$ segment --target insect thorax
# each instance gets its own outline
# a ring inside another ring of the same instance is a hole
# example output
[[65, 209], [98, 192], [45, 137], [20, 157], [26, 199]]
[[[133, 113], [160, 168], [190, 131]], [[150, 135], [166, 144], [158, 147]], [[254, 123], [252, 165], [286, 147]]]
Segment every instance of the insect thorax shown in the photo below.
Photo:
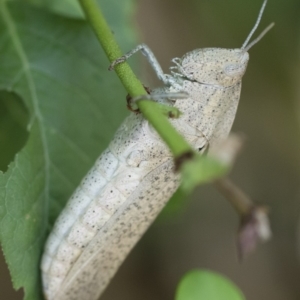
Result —
[[241, 85], [241, 81], [234, 86], [224, 87], [213, 85], [202, 84], [188, 80], [182, 80], [180, 87], [178, 86], [169, 88], [169, 92], [175, 92], [179, 90], [187, 92], [190, 96], [186, 99], [177, 99], [174, 106], [178, 108], [182, 113], [179, 119], [171, 121], [177, 130], [187, 135], [195, 135], [202, 133], [208, 142], [212, 144], [227, 137], [232, 126], [240, 97]]

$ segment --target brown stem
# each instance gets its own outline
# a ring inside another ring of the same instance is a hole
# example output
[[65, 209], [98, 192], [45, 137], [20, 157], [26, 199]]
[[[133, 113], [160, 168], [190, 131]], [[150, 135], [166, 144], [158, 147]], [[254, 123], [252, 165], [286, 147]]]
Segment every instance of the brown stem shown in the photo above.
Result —
[[254, 205], [253, 201], [236, 185], [228, 178], [224, 177], [215, 181], [214, 184], [220, 193], [229, 201], [239, 214], [239, 215], [244, 216], [248, 214], [251, 209], [253, 209]]

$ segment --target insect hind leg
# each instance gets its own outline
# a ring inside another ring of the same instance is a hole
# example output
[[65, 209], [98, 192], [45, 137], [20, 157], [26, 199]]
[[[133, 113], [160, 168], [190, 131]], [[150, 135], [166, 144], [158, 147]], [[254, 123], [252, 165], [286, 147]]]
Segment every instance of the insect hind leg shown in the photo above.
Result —
[[136, 47], [130, 51], [119, 58], [112, 62], [108, 70], [112, 70], [117, 65], [124, 62], [137, 52], [141, 51], [144, 56], [145, 56], [155, 72], [157, 76], [164, 84], [169, 85], [169, 80], [168, 75], [164, 74], [164, 73], [159, 63], [154, 54], [149, 47], [145, 44], [141, 44]]

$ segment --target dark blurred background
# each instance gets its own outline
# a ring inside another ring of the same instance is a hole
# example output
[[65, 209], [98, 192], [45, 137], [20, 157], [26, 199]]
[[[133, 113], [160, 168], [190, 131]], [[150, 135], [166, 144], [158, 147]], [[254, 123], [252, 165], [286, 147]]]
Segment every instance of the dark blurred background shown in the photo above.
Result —
[[[159, 218], [138, 244], [127, 259], [101, 299], [106, 300], [154, 300], [173, 300], [176, 286], [186, 271], [196, 268], [205, 268], [217, 271], [228, 277], [240, 287], [248, 300], [293, 300], [300, 299], [300, 269], [299, 265], [300, 251], [300, 190], [299, 186], [300, 170], [300, 139], [299, 40], [300, 0], [270, 0], [256, 35], [273, 21], [277, 24], [259, 43], [250, 50], [250, 62], [244, 79], [240, 103], [233, 131], [244, 133], [247, 138], [245, 146], [230, 176], [241, 187], [257, 202], [266, 204], [270, 209], [273, 237], [271, 241], [259, 247], [256, 252], [242, 263], [238, 262], [235, 244], [235, 236], [238, 225], [238, 218], [235, 212], [219, 193], [210, 185], [199, 187], [185, 203], [180, 212], [168, 218]], [[136, 19], [132, 21], [137, 25], [141, 41], [149, 45], [167, 73], [171, 58], [178, 57], [191, 50], [203, 47], [237, 48], [241, 46], [253, 26], [263, 0], [244, 1], [240, 0], [139, 0], [137, 4]], [[141, 57], [143, 83], [152, 87], [160, 85], [146, 61]], [[11, 287], [5, 265], [1, 262], [0, 274], [1, 286]], [[20, 299], [21, 293], [12, 292], [4, 300]]]

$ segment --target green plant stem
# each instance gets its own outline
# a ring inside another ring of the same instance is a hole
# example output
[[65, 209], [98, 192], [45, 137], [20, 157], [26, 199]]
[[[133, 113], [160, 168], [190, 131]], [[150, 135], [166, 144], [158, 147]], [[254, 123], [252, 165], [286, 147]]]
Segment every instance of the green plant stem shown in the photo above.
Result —
[[[160, 111], [155, 102], [145, 100], [141, 100], [137, 102], [138, 107], [145, 117], [155, 129], [166, 143], [175, 157], [183, 154], [187, 152], [194, 151], [186, 141], [174, 128], [165, 116]], [[97, 4], [94, 0], [79, 0], [81, 6], [86, 16], [109, 60], [111, 62], [122, 56], [122, 53], [102, 13]], [[145, 94], [145, 89], [135, 75], [130, 67], [127, 63], [121, 63], [114, 68], [118, 76], [125, 88], [132, 97], [140, 96]]]

